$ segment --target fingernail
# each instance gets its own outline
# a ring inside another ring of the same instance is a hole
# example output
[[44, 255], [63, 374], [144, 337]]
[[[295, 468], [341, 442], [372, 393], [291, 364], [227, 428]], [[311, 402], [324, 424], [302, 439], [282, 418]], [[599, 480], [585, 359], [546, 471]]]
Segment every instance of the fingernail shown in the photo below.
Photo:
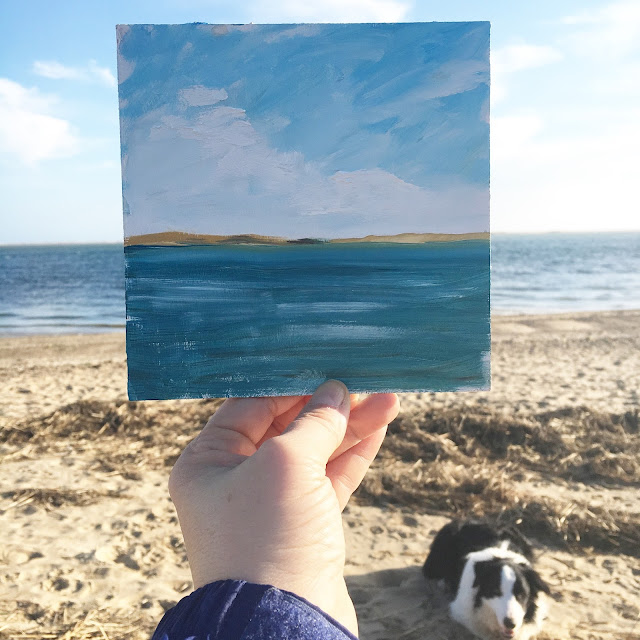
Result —
[[314, 393], [310, 400], [310, 404], [327, 406], [335, 408], [340, 408], [345, 402], [345, 400], [348, 395], [348, 390], [344, 384], [335, 380], [329, 380], [321, 385]]

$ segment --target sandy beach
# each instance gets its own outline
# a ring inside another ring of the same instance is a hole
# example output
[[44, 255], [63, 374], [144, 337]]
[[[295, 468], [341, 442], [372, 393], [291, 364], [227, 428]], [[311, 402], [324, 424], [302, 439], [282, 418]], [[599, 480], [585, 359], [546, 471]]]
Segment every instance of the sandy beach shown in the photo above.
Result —
[[[402, 408], [369, 475], [345, 512], [348, 584], [358, 612], [362, 640], [470, 639], [463, 629], [448, 620], [446, 599], [438, 586], [423, 581], [420, 570], [435, 532], [453, 516], [478, 515], [516, 524], [535, 544], [539, 554], [538, 568], [553, 590], [550, 616], [540, 640], [640, 640], [640, 310], [541, 316], [496, 316], [492, 324], [492, 391], [478, 393], [401, 395]], [[133, 639], [148, 637], [164, 612], [192, 589], [180, 532], [166, 486], [169, 470], [183, 446], [194, 437], [219, 401], [127, 402], [124, 333], [0, 338], [0, 510], [0, 638]]]

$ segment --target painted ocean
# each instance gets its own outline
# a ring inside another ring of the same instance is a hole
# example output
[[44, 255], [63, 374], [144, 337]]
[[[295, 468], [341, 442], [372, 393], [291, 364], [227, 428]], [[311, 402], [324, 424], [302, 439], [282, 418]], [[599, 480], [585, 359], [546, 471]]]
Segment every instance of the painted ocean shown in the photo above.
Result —
[[359, 243], [273, 246], [257, 245], [135, 246], [125, 248], [127, 284], [127, 345], [130, 399], [206, 396], [296, 394], [310, 392], [326, 378], [339, 377], [354, 391], [479, 389], [489, 385], [489, 242], [480, 240], [409, 245]]

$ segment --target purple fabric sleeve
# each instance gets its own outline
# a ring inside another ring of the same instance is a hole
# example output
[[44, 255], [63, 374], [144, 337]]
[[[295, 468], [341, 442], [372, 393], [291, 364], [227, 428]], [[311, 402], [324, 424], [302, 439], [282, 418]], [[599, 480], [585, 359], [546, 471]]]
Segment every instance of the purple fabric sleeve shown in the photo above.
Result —
[[202, 587], [183, 599], [174, 607], [166, 612], [151, 640], [358, 640], [353, 634], [314, 605], [295, 595], [268, 585], [260, 585], [234, 580], [226, 580], [212, 583]]

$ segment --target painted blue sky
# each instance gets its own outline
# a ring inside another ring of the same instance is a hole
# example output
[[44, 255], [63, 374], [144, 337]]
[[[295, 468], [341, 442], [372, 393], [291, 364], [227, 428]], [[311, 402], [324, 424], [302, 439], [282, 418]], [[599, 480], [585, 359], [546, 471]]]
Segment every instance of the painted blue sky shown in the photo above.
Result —
[[132, 25], [119, 28], [119, 68], [127, 235], [172, 230], [220, 234], [254, 233], [292, 237], [344, 237], [405, 232], [468, 232], [489, 230], [489, 23], [462, 23], [247, 25]]
[[637, 205], [637, 169], [640, 144], [640, 6], [637, 0], [540, 0], [534, 3], [499, 0], [451, 0], [445, 3], [438, 0], [276, 0], [113, 0], [106, 2], [28, 0], [0, 4], [0, 243], [117, 241], [123, 238], [114, 26], [119, 23], [214, 23], [491, 21], [491, 231], [541, 232], [555, 231], [639, 230], [640, 222]]

